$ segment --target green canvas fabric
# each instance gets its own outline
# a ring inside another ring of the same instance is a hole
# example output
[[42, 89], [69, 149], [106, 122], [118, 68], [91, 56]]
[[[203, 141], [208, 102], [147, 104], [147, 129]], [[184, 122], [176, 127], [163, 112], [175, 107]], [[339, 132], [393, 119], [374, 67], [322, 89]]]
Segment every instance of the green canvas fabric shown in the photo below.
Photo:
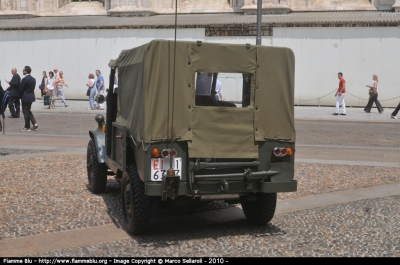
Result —
[[143, 141], [143, 137], [144, 131], [143, 127], [144, 113], [143, 88], [144, 66], [144, 58], [146, 49], [149, 45], [148, 44], [132, 49], [122, 51], [120, 55], [116, 61], [115, 66], [118, 67], [118, 105], [116, 122], [119, 124], [128, 128], [130, 134], [136, 141], [141, 142]]
[[289, 142], [295, 142], [296, 136], [294, 125], [294, 68], [295, 62], [294, 55], [291, 49], [274, 47], [259, 47], [257, 51], [258, 65], [256, 82], [255, 99], [255, 141], [278, 140]]
[[[294, 120], [294, 58], [291, 49], [273, 47], [204, 43], [178, 41], [175, 48], [173, 41], [155, 40], [147, 44], [133, 49], [122, 51], [117, 60], [110, 61], [110, 67], [118, 67], [118, 100], [117, 123], [127, 127], [131, 136], [138, 142], [150, 143], [168, 140], [172, 136], [179, 141], [188, 141], [189, 157], [208, 158], [258, 158], [257, 141], [265, 141], [269, 139], [290, 139], [293, 143], [295, 139]], [[251, 108], [232, 108], [195, 106], [195, 72], [249, 73], [253, 75], [251, 86]], [[176, 48], [176, 57], [174, 62], [174, 52]]]
[[[145, 62], [144, 93], [144, 98], [145, 104], [144, 109], [145, 113], [144, 128], [144, 133], [143, 137], [146, 142], [151, 142], [170, 139], [173, 127], [173, 137], [182, 141], [191, 139], [191, 135], [190, 126], [192, 109], [188, 107], [191, 103], [194, 97], [192, 82], [193, 69], [189, 63], [190, 59], [190, 48], [191, 44], [187, 42], [177, 42], [175, 65], [175, 72], [174, 69], [174, 41], [153, 41], [146, 54]], [[174, 71], [175, 73], [175, 83], [174, 80]], [[172, 110], [174, 114], [172, 117]]]
[[192, 141], [189, 142], [189, 157], [202, 158], [258, 158], [258, 147], [254, 139], [254, 130], [253, 132], [254, 116], [251, 109], [243, 108], [206, 107], [196, 107], [193, 112], [192, 130], [193, 134]]

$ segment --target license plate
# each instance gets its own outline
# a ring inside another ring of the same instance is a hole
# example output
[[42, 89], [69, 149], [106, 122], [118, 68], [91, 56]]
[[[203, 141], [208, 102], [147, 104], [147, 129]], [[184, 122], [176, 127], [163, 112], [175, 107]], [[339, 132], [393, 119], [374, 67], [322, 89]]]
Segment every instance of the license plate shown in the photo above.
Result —
[[[152, 159], [151, 162], [151, 181], [162, 181], [162, 175], [165, 174], [170, 167], [170, 158], [159, 158], [157, 159]], [[182, 158], [175, 158], [177, 157], [173, 158], [172, 168], [175, 170], [175, 174], [176, 176], [180, 176], [180, 178], [182, 178], [181, 174], [182, 168]]]

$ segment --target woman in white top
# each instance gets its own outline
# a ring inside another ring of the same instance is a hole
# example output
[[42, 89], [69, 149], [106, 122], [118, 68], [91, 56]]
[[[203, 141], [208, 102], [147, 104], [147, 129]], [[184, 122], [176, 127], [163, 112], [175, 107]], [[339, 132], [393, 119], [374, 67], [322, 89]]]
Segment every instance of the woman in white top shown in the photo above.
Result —
[[371, 89], [375, 89], [376, 93], [375, 95], [370, 96], [369, 100], [364, 110], [365, 113], [370, 113], [373, 103], [375, 102], [377, 108], [379, 113], [381, 113], [383, 112], [383, 108], [380, 103], [378, 99], [378, 78], [376, 74], [374, 74], [372, 78], [373, 80], [373, 81], [371, 85], [367, 85], [367, 87]]
[[49, 73], [49, 77], [45, 79], [45, 84], [47, 88], [47, 94], [50, 98], [51, 102], [49, 106], [49, 109], [53, 109], [55, 108], [56, 94], [54, 87], [55, 83], [54, 74], [51, 70]]
[[90, 88], [89, 103], [90, 105], [89, 110], [93, 110], [95, 109], [94, 104], [95, 100], [94, 100], [96, 93], [96, 87], [94, 79], [94, 75], [90, 73], [88, 77], [89, 79], [86, 85], [87, 85], [88, 88]]

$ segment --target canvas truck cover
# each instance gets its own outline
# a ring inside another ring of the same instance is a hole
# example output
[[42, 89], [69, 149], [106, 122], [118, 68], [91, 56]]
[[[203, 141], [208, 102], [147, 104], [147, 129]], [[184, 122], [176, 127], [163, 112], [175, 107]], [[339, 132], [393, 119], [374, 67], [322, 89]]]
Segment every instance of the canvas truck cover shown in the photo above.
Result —
[[[117, 59], [110, 61], [109, 66], [118, 68], [118, 98], [117, 123], [127, 127], [131, 136], [139, 143], [152, 143], [171, 139], [171, 135], [178, 141], [187, 141], [191, 158], [258, 158], [258, 142], [275, 141], [295, 142], [294, 113], [294, 56], [291, 49], [250, 45], [222, 44], [177, 41], [176, 46], [175, 71], [174, 70], [174, 41], [155, 40], [140, 47], [122, 51]], [[195, 72], [220, 72], [252, 74], [250, 108], [236, 108], [195, 106]]]

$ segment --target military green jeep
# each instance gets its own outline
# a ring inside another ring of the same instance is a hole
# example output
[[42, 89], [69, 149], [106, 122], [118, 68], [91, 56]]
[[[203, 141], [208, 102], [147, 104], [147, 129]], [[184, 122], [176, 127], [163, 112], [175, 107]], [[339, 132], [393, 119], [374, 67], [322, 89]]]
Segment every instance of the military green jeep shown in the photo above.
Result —
[[[294, 192], [297, 188], [294, 171], [295, 130], [294, 125], [294, 56], [291, 49], [250, 45], [217, 44], [211, 43], [156, 40], [136, 48], [122, 51], [117, 59], [109, 62], [111, 70], [107, 102], [106, 118], [99, 114], [96, 118], [98, 128], [89, 132], [90, 138], [87, 151], [87, 169], [90, 192], [99, 193], [106, 191], [107, 175], [113, 175], [121, 186], [122, 208], [127, 231], [134, 235], [145, 233], [149, 226], [153, 203], [162, 201], [179, 204], [198, 202], [225, 201], [233, 204], [240, 203], [247, 219], [252, 223], [265, 224], [271, 221], [275, 212], [278, 192]], [[118, 89], [113, 87], [116, 68], [118, 75]]]

